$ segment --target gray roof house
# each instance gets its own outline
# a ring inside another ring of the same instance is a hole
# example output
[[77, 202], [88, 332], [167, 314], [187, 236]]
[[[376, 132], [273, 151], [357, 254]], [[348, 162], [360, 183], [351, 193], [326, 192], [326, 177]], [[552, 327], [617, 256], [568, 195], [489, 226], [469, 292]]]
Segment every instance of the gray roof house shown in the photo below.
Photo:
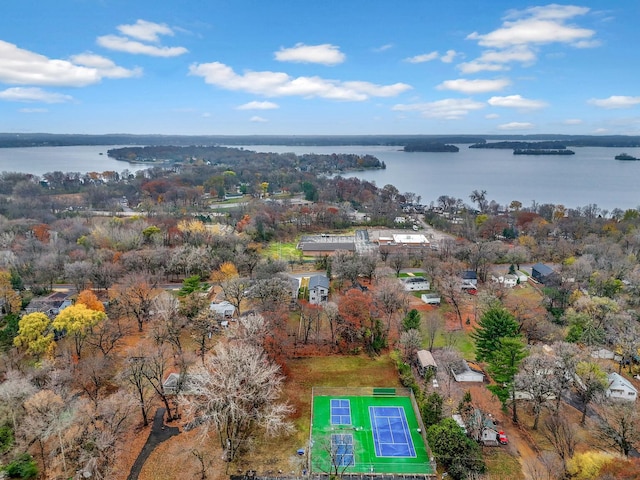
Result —
[[554, 276], [556, 272], [550, 267], [542, 263], [538, 263], [532, 266], [532, 277], [537, 281], [544, 284]]
[[437, 364], [431, 352], [427, 350], [419, 350], [416, 355], [417, 363], [417, 367], [420, 374], [424, 376], [425, 373], [429, 370], [437, 370]]
[[484, 382], [484, 373], [480, 369], [476, 367], [472, 368], [466, 360], [462, 360], [459, 365], [456, 365], [452, 370], [452, 374], [456, 382]]
[[227, 301], [223, 301], [219, 303], [211, 302], [210, 305], [210, 310], [216, 313], [225, 318], [231, 318], [235, 313], [236, 308], [232, 304]]
[[309, 278], [309, 284], [308, 288], [309, 292], [309, 303], [314, 304], [320, 304], [325, 302], [328, 300], [329, 288], [330, 283], [328, 278], [324, 275], [314, 275]]

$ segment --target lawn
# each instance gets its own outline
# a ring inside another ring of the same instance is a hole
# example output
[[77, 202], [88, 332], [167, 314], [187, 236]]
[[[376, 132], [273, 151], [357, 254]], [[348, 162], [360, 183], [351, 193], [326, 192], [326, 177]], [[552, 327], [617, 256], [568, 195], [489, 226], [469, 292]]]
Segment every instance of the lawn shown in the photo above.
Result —
[[299, 259], [301, 255], [301, 251], [297, 249], [297, 240], [292, 242], [273, 242], [263, 249], [263, 254], [266, 256], [275, 260], [283, 260], [287, 261], [293, 259]]

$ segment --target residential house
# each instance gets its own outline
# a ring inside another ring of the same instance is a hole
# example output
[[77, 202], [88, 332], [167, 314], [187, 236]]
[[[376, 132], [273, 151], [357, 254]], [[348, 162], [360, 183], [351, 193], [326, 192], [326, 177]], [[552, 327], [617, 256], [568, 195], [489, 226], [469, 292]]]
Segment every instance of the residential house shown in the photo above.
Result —
[[223, 301], [218, 303], [214, 302], [210, 302], [210, 310], [214, 312], [223, 318], [231, 318], [234, 316], [236, 309], [229, 301]]
[[549, 282], [555, 275], [556, 277], [556, 272], [550, 267], [542, 263], [538, 263], [532, 266], [532, 278], [537, 281], [544, 284]]
[[309, 299], [309, 303], [314, 304], [321, 304], [327, 302], [329, 293], [330, 282], [327, 276], [323, 275], [316, 275], [309, 277], [308, 283]]
[[618, 399], [630, 401], [637, 401], [638, 392], [631, 382], [622, 376], [614, 372], [607, 375], [608, 382], [608, 386], [605, 393], [608, 398]]
[[400, 279], [401, 282], [405, 291], [424, 291], [430, 289], [430, 283], [425, 277], [421, 276], [413, 276], [409, 277], [405, 277]]
[[421, 376], [423, 376], [430, 370], [435, 372], [437, 369], [437, 364], [431, 352], [427, 350], [419, 350], [416, 355], [417, 365], [418, 370]]

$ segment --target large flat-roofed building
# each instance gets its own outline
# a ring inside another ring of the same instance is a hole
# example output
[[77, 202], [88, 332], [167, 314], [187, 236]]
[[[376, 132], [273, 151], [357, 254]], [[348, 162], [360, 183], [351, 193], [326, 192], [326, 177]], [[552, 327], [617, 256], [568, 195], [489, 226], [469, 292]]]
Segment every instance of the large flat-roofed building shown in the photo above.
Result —
[[356, 251], [356, 240], [354, 235], [339, 235], [323, 234], [321, 235], [303, 236], [298, 243], [298, 249], [302, 250], [303, 254], [307, 256], [318, 256], [331, 255], [339, 250], [354, 252]]

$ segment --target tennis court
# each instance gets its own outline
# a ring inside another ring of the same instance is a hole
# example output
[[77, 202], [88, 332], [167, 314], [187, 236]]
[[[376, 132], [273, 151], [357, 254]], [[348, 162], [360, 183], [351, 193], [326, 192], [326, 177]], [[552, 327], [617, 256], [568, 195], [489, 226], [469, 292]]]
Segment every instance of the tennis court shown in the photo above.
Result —
[[409, 396], [395, 395], [392, 389], [377, 395], [313, 395], [312, 428], [310, 446], [310, 467], [312, 473], [345, 473], [434, 474], [433, 469], [430, 463], [427, 447], [419, 430], [419, 424]]

